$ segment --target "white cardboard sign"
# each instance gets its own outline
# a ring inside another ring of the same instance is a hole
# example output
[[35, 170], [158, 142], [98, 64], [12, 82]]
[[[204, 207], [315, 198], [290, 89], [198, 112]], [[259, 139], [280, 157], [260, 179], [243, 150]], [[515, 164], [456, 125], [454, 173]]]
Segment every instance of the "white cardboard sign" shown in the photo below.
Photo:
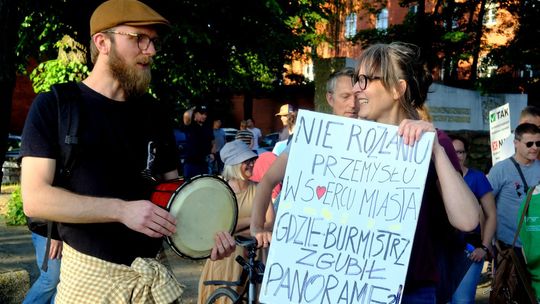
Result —
[[492, 153], [492, 164], [494, 165], [498, 162], [507, 158], [514, 154], [514, 147], [511, 136], [510, 108], [508, 103], [489, 111], [491, 151]]
[[260, 295], [262, 303], [399, 303], [403, 289], [428, 169], [431, 157], [434, 132], [428, 132], [412, 147], [404, 145], [394, 126], [300, 110], [296, 125], [272, 237], [272, 241]]

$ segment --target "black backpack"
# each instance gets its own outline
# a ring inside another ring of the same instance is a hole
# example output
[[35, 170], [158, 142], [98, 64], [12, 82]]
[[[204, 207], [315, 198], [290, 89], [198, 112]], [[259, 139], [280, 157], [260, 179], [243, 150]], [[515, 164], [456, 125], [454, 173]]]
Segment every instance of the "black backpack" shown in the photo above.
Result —
[[[57, 160], [54, 181], [54, 186], [61, 186], [65, 185], [70, 177], [76, 161], [75, 152], [78, 148], [79, 140], [78, 134], [79, 130], [80, 114], [79, 116], [81, 94], [77, 83], [69, 82], [70, 83], [54, 84], [51, 88], [56, 100], [58, 116], [58, 137], [60, 149], [60, 159]], [[41, 269], [47, 271], [47, 266], [50, 249], [51, 238], [60, 239], [57, 228], [57, 223], [36, 218], [27, 217], [27, 224], [31, 232], [47, 237], [46, 249]]]

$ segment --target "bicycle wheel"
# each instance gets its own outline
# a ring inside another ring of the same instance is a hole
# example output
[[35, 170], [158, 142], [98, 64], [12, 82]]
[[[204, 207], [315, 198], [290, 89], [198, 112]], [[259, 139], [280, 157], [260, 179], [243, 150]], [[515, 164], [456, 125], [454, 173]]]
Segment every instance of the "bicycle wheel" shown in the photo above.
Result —
[[212, 304], [216, 303], [231, 304], [243, 303], [241, 299], [240, 300], [240, 295], [235, 291], [229, 288], [225, 287], [220, 287], [214, 291], [206, 301], [206, 304]]

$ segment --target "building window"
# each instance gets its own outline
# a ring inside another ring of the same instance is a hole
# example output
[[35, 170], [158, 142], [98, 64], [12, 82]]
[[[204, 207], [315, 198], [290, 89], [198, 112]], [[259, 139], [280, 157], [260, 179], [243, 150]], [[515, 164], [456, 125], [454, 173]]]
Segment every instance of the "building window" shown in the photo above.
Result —
[[349, 39], [355, 36], [357, 32], [356, 33], [357, 27], [357, 17], [356, 13], [351, 13], [346, 17], [345, 24], [345, 38]]
[[387, 8], [385, 8], [381, 10], [377, 17], [376, 26], [377, 29], [387, 29], [388, 27], [388, 12]]
[[488, 26], [492, 26], [496, 24], [496, 19], [497, 7], [496, 3], [489, 3], [487, 4], [486, 5], [484, 19], [483, 21], [484, 25]]
[[304, 65], [303, 68], [303, 74], [306, 80], [313, 81], [314, 81], [314, 77], [313, 62], [311, 62], [309, 63]]
[[533, 72], [532, 65], [528, 64], [526, 64], [524, 68], [526, 69], [520, 71], [520, 74], [521, 78], [532, 78], [534, 74]]
[[481, 67], [478, 72], [478, 76], [482, 78], [489, 78], [497, 74], [498, 67], [494, 65], [487, 65], [489, 66]]

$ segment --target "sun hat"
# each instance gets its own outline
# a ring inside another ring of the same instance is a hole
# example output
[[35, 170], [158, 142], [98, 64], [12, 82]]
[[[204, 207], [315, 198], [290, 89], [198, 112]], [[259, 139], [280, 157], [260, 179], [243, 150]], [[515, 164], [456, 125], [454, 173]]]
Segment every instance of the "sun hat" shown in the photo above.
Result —
[[285, 104], [280, 107], [280, 111], [274, 115], [277, 116], [282, 116], [287, 115], [292, 112], [294, 112], [294, 111], [293, 107], [289, 104]]
[[109, 0], [99, 5], [93, 13], [90, 20], [90, 32], [91, 36], [104, 30], [120, 25], [140, 26], [151, 25], [160, 25], [169, 26], [169, 21], [144, 3], [134, 0]]
[[230, 166], [239, 164], [247, 160], [257, 157], [257, 156], [243, 141], [239, 140], [235, 140], [230, 142], [226, 143], [220, 151], [220, 156], [225, 165], [229, 165]]

